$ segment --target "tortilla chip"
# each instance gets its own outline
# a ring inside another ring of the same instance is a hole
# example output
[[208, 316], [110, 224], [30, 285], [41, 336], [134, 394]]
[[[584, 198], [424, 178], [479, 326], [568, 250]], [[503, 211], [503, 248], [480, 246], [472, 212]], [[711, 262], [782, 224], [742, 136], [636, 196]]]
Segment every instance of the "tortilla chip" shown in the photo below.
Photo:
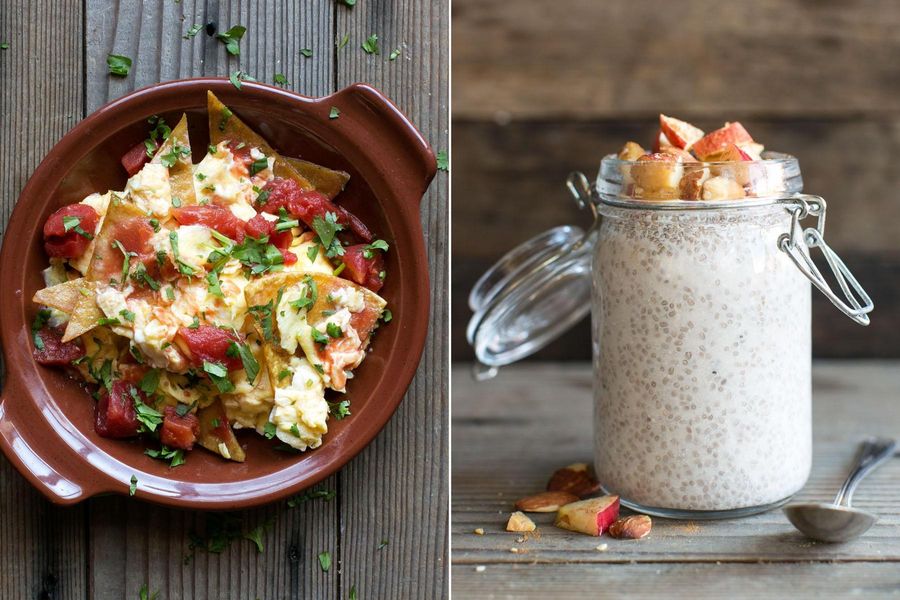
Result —
[[81, 289], [85, 289], [85, 282], [84, 278], [77, 278], [66, 282], [41, 289], [34, 294], [32, 301], [38, 304], [44, 305], [61, 311], [68, 314], [72, 314], [77, 304], [82, 297]]
[[301, 159], [289, 157], [282, 158], [299, 173], [309, 181], [316, 190], [326, 195], [329, 199], [333, 199], [343, 190], [350, 178], [350, 176], [347, 172], [335, 170], [307, 161]]
[[[172, 196], [180, 199], [183, 205], [193, 205], [197, 203], [193, 181], [193, 166], [190, 154], [183, 156], [179, 154], [175, 163], [169, 170], [169, 180]], [[161, 163], [162, 157], [171, 152], [177, 142], [179, 146], [191, 149], [186, 114], [183, 114], [181, 119], [151, 160], [152, 163]]]
[[217, 398], [213, 403], [199, 410], [197, 414], [200, 424], [200, 435], [198, 440], [201, 446], [230, 460], [244, 463], [245, 455], [244, 451], [238, 442], [228, 421], [224, 407], [221, 400]]
[[291, 383], [291, 378], [287, 376], [279, 379], [279, 375], [286, 370], [290, 372], [290, 361], [291, 355], [279, 347], [269, 343], [263, 343], [263, 349], [269, 381], [273, 388], [283, 388], [288, 387]]
[[107, 210], [103, 225], [95, 238], [95, 252], [85, 277], [89, 280], [96, 281], [99, 277], [95, 265], [109, 253], [117, 254], [121, 252], [113, 245], [113, 232], [117, 224], [134, 217], [147, 217], [144, 212], [125, 198], [115, 195]]
[[97, 306], [95, 292], [95, 283], [91, 281], [82, 281], [83, 285], [76, 289], [80, 297], [72, 311], [63, 336], [62, 341], [68, 342], [90, 331], [98, 326], [98, 321], [105, 316], [101, 309]]
[[267, 141], [244, 123], [214, 95], [212, 91], [208, 91], [208, 112], [210, 137], [212, 145], [217, 145], [224, 140], [234, 141], [258, 148], [266, 156], [274, 158], [274, 174], [280, 177], [295, 180], [303, 190], [315, 189], [313, 184], [302, 175], [270, 146]]

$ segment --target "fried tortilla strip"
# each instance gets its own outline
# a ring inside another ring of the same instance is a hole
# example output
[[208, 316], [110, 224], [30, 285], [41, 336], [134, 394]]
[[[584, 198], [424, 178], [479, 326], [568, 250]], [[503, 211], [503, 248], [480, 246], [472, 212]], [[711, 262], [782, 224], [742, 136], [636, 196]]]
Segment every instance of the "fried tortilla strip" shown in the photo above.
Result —
[[38, 304], [47, 306], [61, 311], [70, 315], [73, 313], [79, 300], [83, 297], [80, 291], [85, 285], [85, 278], [78, 278], [38, 290], [33, 296], [32, 301]]
[[196, 412], [200, 423], [200, 431], [199, 442], [201, 446], [230, 460], [244, 463], [245, 457], [244, 451], [238, 442], [228, 421], [224, 407], [220, 399], [217, 399], [212, 403]]
[[288, 387], [291, 382], [291, 376], [278, 377], [285, 372], [290, 373], [290, 361], [291, 355], [274, 344], [264, 343], [263, 349], [269, 381], [273, 389]]
[[216, 145], [225, 140], [237, 141], [251, 147], [257, 147], [264, 155], [275, 158], [274, 174], [279, 177], [292, 179], [298, 183], [302, 189], [309, 190], [314, 188], [313, 184], [282, 157], [269, 145], [265, 139], [255, 132], [243, 122], [210, 91], [208, 91], [208, 108], [209, 128], [211, 143]]
[[345, 171], [334, 170], [311, 162], [296, 158], [288, 157], [282, 158], [311, 183], [316, 190], [326, 195], [329, 199], [333, 199], [343, 190], [351, 176]]
[[63, 343], [70, 341], [90, 331], [98, 326], [98, 321], [105, 316], [96, 303], [95, 288], [95, 282], [83, 279], [82, 284], [76, 290], [80, 296], [71, 314], [62, 339]]
[[69, 341], [89, 331], [97, 326], [98, 320], [105, 316], [97, 305], [95, 296], [96, 282], [99, 277], [98, 270], [94, 267], [109, 256], [114, 256], [120, 252], [113, 245], [113, 238], [118, 224], [130, 218], [137, 217], [145, 217], [144, 213], [134, 205], [113, 194], [113, 198], [109, 205], [101, 230], [95, 238], [95, 250], [89, 267], [84, 279], [83, 286], [79, 287], [78, 291], [81, 296], [70, 314], [70, 318], [63, 337], [63, 341]]
[[180, 151], [185, 148], [190, 151], [191, 147], [189, 138], [186, 114], [183, 115], [181, 119], [151, 160], [152, 163], [162, 163], [162, 159], [175, 150], [176, 161], [169, 169], [169, 180], [172, 196], [180, 199], [183, 205], [193, 205], [197, 203], [193, 182], [192, 162], [190, 152], [186, 156]]

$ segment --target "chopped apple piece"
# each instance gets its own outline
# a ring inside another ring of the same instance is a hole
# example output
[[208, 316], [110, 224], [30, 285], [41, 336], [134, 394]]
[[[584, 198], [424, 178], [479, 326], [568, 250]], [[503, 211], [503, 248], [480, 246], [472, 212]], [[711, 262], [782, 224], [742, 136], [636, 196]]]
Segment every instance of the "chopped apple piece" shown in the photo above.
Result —
[[761, 160], [761, 155], [765, 148], [763, 145], [756, 142], [748, 142], [746, 143], [737, 144], [738, 147], [749, 156], [750, 156], [752, 160]]
[[563, 506], [558, 511], [555, 523], [556, 527], [599, 537], [618, 517], [620, 503], [618, 496], [603, 496], [571, 503]]
[[654, 140], [654, 143], [652, 149], [654, 153], [661, 152], [663, 148], [669, 147], [673, 146], [672, 142], [667, 138], [664, 132], [660, 130]]
[[696, 156], [701, 160], [708, 160], [708, 157], [722, 151], [732, 144], [741, 144], [752, 143], [753, 139], [742, 125], [738, 122], [726, 123], [722, 128], [712, 131], [694, 143], [691, 149]]
[[715, 176], [708, 179], [703, 183], [701, 196], [703, 200], [730, 200], [743, 199], [745, 196], [744, 188], [737, 182], [730, 178], [722, 176]]
[[682, 165], [678, 157], [667, 153], [653, 153], [644, 155], [638, 159], [637, 164], [632, 165], [630, 174], [636, 187], [634, 196], [642, 198], [661, 200], [675, 198], [682, 173]]
[[703, 168], [687, 171], [683, 176], [679, 185], [679, 199], [684, 200], [701, 200], [703, 184], [709, 176], [708, 169]]
[[706, 156], [704, 160], [708, 162], [730, 162], [753, 161], [752, 157], [735, 144], [730, 144], [722, 150]]
[[689, 152], [680, 148], [673, 146], [664, 146], [660, 151], [660, 153], [667, 154], [674, 156], [684, 163], [698, 162], [696, 158]]
[[511, 513], [511, 514], [506, 527], [507, 531], [516, 532], [530, 532], [536, 529], [535, 523], [526, 515], [519, 511]]
[[634, 161], [647, 153], [640, 145], [632, 141], [628, 141], [623, 147], [618, 154], [619, 160]]
[[704, 131], [687, 122], [660, 114], [660, 123], [661, 131], [670, 143], [675, 147], [686, 150], [690, 149], [692, 145], [704, 136]]

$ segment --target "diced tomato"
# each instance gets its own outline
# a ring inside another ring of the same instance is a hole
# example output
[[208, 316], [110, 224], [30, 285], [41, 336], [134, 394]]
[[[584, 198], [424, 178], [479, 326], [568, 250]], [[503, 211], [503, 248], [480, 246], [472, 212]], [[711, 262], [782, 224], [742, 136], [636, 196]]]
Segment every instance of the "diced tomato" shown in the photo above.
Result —
[[88, 235], [93, 236], [99, 220], [99, 216], [95, 209], [88, 205], [79, 203], [65, 206], [52, 213], [45, 223], [43, 230], [45, 250], [50, 257], [69, 258], [77, 258], [83, 254], [91, 240], [78, 232], [72, 227], [66, 232], [64, 217], [74, 217], [78, 219], [77, 226]]
[[85, 356], [85, 349], [76, 341], [63, 342], [62, 338], [65, 330], [63, 326], [52, 327], [46, 326], [36, 333], [42, 342], [43, 348], [34, 347], [33, 356], [38, 364], [49, 366], [63, 366], [70, 365], [72, 361]]
[[179, 416], [175, 408], [168, 405], [164, 410], [164, 418], [160, 432], [160, 440], [162, 444], [174, 448], [178, 448], [186, 450], [191, 450], [200, 432], [199, 420], [196, 415], [188, 413], [183, 416]]
[[232, 342], [242, 343], [242, 339], [235, 332], [208, 325], [202, 325], [194, 329], [187, 327], [180, 327], [176, 335], [176, 341], [185, 352], [192, 364], [196, 367], [202, 367], [205, 361], [222, 364], [230, 371], [239, 369], [243, 366], [239, 356], [228, 356], [227, 352]]
[[315, 217], [325, 218], [326, 213], [334, 213], [338, 223], [348, 228], [363, 241], [370, 242], [373, 236], [364, 223], [346, 209], [333, 203], [328, 197], [314, 190], [303, 190], [295, 180], [276, 177], [267, 183], [263, 189], [269, 193], [267, 203], [262, 207], [262, 211], [277, 215], [281, 207], [285, 208], [288, 212], [302, 220], [307, 226], [311, 227]]
[[341, 276], [367, 288], [375, 292], [379, 291], [383, 285], [383, 279], [381, 275], [384, 271], [384, 260], [381, 252], [377, 250], [371, 250], [371, 258], [366, 258], [365, 253], [367, 245], [360, 244], [347, 247], [341, 259], [345, 266]]
[[233, 156], [235, 161], [242, 163], [247, 167], [253, 162], [253, 158], [250, 156], [251, 150], [251, 146], [234, 141], [230, 141], [226, 144]]
[[154, 140], [152, 153], [148, 156], [146, 144], [143, 141], [133, 147], [121, 157], [121, 163], [126, 172], [130, 178], [141, 170], [144, 165], [151, 160], [152, 155], [158, 147], [158, 143]]
[[242, 242], [244, 235], [244, 222], [233, 214], [229, 209], [216, 205], [209, 205], [205, 206], [186, 206], [173, 209], [172, 214], [180, 225], [202, 225], [214, 230], [238, 242]]
[[268, 236], [271, 244], [282, 250], [289, 248], [293, 240], [293, 236], [290, 229], [279, 232], [275, 230], [276, 222], [267, 220], [262, 214], [257, 214], [243, 225], [247, 235], [258, 239], [264, 236]]
[[139, 431], [139, 423], [136, 416], [133, 394], [139, 397], [143, 402], [145, 398], [142, 393], [134, 384], [120, 380], [116, 380], [108, 392], [104, 389], [96, 406], [95, 415], [95, 431], [103, 437], [114, 438], [124, 438], [136, 436]]
[[154, 233], [154, 228], [149, 224], [149, 219], [142, 217], [134, 217], [116, 224], [111, 232], [110, 243], [107, 248], [98, 249], [93, 267], [100, 280], [120, 276], [124, 260], [122, 252], [112, 241], [118, 241], [127, 252], [136, 254], [136, 257], [130, 258], [132, 266], [137, 261], [150, 265], [156, 262], [156, 255], [149, 242]]
[[291, 265], [297, 262], [298, 258], [296, 254], [290, 251], [280, 248], [278, 249], [282, 255], [283, 259], [283, 264], [287, 266]]

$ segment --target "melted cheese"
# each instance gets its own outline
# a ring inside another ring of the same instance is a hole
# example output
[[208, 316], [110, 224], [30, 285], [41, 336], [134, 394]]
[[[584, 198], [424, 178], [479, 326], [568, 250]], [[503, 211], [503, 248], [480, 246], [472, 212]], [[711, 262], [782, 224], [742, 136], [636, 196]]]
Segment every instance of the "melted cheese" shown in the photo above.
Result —
[[269, 419], [276, 427], [276, 436], [285, 443], [301, 451], [319, 447], [322, 442], [322, 437], [327, 431], [328, 404], [324, 397], [324, 386], [322, 380], [306, 359], [294, 357], [290, 361], [293, 376], [290, 387], [275, 389], [274, 404]]
[[131, 200], [142, 210], [157, 217], [167, 217], [172, 205], [171, 189], [169, 181], [169, 170], [161, 164], [153, 163], [147, 163], [142, 169], [129, 180], [126, 186], [126, 193], [130, 193]]

